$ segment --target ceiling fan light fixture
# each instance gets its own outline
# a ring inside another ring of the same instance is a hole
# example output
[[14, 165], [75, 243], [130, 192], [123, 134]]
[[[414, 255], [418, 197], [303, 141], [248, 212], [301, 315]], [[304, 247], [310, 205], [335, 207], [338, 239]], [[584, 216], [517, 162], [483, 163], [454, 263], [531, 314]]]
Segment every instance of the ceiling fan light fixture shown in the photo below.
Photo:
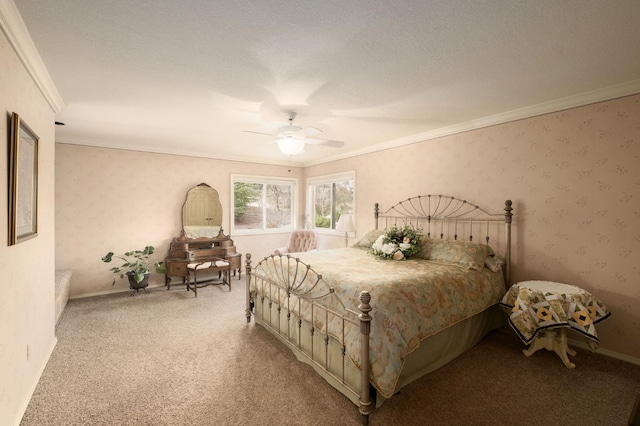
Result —
[[302, 153], [304, 150], [305, 144], [304, 140], [293, 138], [280, 138], [277, 142], [280, 151], [286, 155], [296, 155]]

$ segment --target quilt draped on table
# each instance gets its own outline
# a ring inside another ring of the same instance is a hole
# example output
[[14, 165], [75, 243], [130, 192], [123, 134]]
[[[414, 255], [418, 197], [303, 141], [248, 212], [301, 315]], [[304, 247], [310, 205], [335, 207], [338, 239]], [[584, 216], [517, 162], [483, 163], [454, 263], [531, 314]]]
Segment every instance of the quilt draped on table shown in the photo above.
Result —
[[574, 286], [575, 292], [569, 293], [545, 292], [527, 287], [525, 282], [520, 285], [515, 283], [504, 296], [500, 304], [503, 309], [509, 316], [509, 323], [525, 344], [530, 344], [540, 331], [551, 328], [568, 327], [587, 337], [591, 348], [596, 349], [599, 344], [598, 336], [595, 328], [595, 324], [607, 318], [611, 315], [603, 303], [589, 292]]

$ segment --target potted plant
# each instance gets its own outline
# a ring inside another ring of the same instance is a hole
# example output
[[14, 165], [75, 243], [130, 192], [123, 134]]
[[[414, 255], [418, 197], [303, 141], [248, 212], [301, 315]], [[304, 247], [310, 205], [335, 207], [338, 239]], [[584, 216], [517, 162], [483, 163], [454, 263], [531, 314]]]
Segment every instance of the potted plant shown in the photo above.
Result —
[[[131, 290], [137, 290], [141, 288], [147, 289], [150, 271], [150, 264], [149, 257], [154, 253], [154, 246], [147, 246], [142, 250], [135, 250], [126, 252], [121, 256], [116, 255], [112, 252], [108, 252], [102, 259], [103, 262], [110, 263], [114, 257], [125, 262], [119, 266], [115, 266], [109, 270], [123, 278], [127, 275]], [[112, 285], [116, 283], [116, 278], [113, 279]]]

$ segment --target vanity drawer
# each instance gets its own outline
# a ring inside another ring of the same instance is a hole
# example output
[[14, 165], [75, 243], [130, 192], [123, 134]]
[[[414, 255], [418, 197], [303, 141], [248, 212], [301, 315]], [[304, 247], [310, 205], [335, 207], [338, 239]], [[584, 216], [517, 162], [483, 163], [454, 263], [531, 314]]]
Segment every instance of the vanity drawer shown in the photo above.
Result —
[[167, 273], [165, 274], [168, 276], [188, 276], [187, 267], [187, 262], [183, 261], [173, 261], [168, 259], [165, 261]]
[[241, 267], [241, 254], [239, 253], [235, 253], [235, 254], [227, 256], [226, 259], [230, 264], [231, 269], [240, 269]]

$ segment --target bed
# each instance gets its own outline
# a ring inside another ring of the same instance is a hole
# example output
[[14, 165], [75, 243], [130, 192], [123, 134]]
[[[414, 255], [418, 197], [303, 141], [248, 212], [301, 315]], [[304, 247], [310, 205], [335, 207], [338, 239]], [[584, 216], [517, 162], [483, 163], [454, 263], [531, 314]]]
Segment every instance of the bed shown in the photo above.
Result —
[[[503, 326], [503, 318], [498, 304], [510, 283], [512, 203], [507, 199], [501, 213], [493, 213], [472, 203], [447, 195], [422, 195], [403, 200], [382, 212], [376, 203], [374, 211], [375, 227], [351, 247], [336, 249], [268, 256], [252, 267], [251, 254], [246, 257], [247, 287], [246, 319], [264, 327], [291, 349], [298, 359], [311, 365], [324, 379], [358, 406], [363, 424], [368, 424], [371, 412], [409, 383], [451, 361], [475, 345], [490, 331]], [[424, 236], [418, 253], [411, 258], [398, 261], [383, 259], [371, 254], [371, 246], [387, 228], [406, 226], [421, 229]]]

